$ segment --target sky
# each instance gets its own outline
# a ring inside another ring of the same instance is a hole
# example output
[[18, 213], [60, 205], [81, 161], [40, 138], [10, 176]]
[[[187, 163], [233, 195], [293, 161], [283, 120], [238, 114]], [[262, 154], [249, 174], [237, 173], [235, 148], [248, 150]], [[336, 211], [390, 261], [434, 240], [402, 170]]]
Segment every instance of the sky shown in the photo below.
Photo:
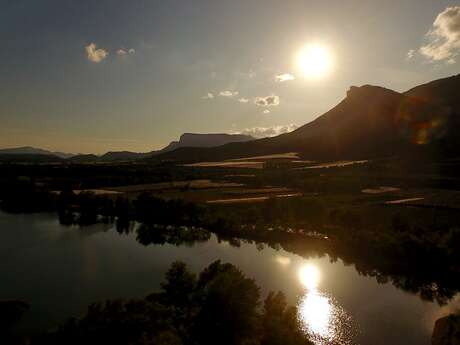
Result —
[[[185, 132], [210, 133], [248, 133], [260, 137], [278, 134], [309, 122], [334, 106], [344, 97], [350, 86], [368, 84], [379, 85], [402, 92], [424, 82], [460, 73], [460, 1], [426, 0], [348, 1], [266, 0], [164, 0], [0, 0], [0, 147], [32, 146], [72, 153], [100, 153], [116, 150], [145, 152], [161, 148]], [[299, 54], [305, 46], [321, 47], [330, 61], [326, 72], [314, 78], [306, 74], [299, 61]]]

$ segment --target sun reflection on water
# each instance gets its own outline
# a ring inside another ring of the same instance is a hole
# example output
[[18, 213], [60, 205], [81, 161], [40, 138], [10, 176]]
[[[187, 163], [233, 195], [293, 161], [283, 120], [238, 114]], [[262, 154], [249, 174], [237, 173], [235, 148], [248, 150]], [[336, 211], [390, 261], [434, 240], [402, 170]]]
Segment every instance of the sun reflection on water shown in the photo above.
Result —
[[302, 326], [313, 342], [318, 345], [335, 344], [351, 344], [353, 330], [351, 319], [343, 309], [338, 305], [334, 299], [318, 290], [318, 286], [321, 278], [321, 274], [317, 266], [309, 264], [301, 267], [298, 272], [298, 276], [300, 281], [304, 287], [305, 291], [298, 304], [298, 317]]
[[320, 273], [317, 267], [313, 265], [305, 265], [300, 268], [298, 272], [299, 278], [301, 282], [304, 286], [306, 288], [309, 290], [315, 290], [317, 287], [319, 283], [320, 277]]

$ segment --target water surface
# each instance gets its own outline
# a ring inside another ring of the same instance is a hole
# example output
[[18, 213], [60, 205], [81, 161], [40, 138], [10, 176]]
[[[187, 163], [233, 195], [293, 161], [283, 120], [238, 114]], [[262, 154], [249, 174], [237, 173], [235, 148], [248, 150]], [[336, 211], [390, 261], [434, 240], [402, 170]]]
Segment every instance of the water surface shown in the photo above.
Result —
[[375, 279], [359, 275], [353, 266], [345, 266], [341, 260], [332, 263], [328, 257], [305, 259], [297, 255], [281, 250], [244, 243], [238, 248], [217, 240], [214, 236], [207, 242], [190, 246], [154, 245], [144, 246], [138, 243], [135, 234], [119, 235], [111, 225], [96, 225], [84, 228], [61, 226], [54, 214], [14, 215], [0, 213], [0, 300], [19, 299], [31, 303], [31, 309], [25, 316], [21, 325], [22, 329], [30, 332], [54, 327], [69, 317], [83, 315], [89, 303], [111, 298], [132, 297], [142, 297], [158, 289], [165, 272], [174, 260], [185, 261], [193, 271], [198, 272], [217, 259], [237, 265], [248, 276], [254, 278], [265, 296], [269, 290], [281, 290], [287, 295], [289, 302], [299, 306], [299, 317], [306, 331], [312, 334], [317, 344], [359, 344], [428, 345], [435, 320], [460, 306], [460, 299], [456, 298], [448, 305], [441, 307], [434, 303], [421, 300], [418, 296], [399, 290], [391, 284], [378, 284]]

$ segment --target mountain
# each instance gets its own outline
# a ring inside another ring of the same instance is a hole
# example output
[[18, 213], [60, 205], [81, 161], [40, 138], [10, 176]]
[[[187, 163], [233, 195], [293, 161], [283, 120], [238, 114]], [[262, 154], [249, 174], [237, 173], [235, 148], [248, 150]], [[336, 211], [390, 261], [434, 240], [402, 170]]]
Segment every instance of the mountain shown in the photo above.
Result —
[[181, 148], [158, 155], [154, 159], [188, 162], [217, 160], [290, 152], [298, 152], [303, 158], [321, 160], [370, 158], [406, 154], [422, 151], [438, 152], [440, 154], [457, 154], [460, 141], [457, 134], [460, 129], [460, 75], [442, 79], [413, 88], [403, 94], [382, 87], [367, 85], [350, 88], [345, 97], [339, 104], [313, 121], [292, 132], [275, 137], [240, 143], [232, 143], [213, 148]]
[[425, 113], [422, 114], [423, 119], [418, 123], [419, 133], [423, 143], [427, 144], [436, 145], [436, 149], [444, 155], [454, 156], [459, 154], [460, 138], [458, 134], [460, 130], [460, 74], [437, 80], [413, 88], [406, 92], [405, 95], [431, 104], [431, 108], [429, 107], [424, 109]]
[[405, 95], [419, 98], [427, 100], [435, 100], [456, 109], [460, 109], [460, 74], [458, 75], [436, 80], [413, 88], [405, 92]]
[[223, 145], [230, 143], [239, 142], [245, 142], [254, 140], [256, 139], [248, 135], [236, 134], [215, 133], [207, 134], [189, 133], [185, 133], [180, 136], [179, 141], [174, 141], [164, 148], [156, 153], [162, 153], [172, 151], [182, 147], [215, 147]]
[[6, 149], [0, 149], [0, 153], [1, 155], [8, 154], [20, 155], [24, 154], [31, 155], [53, 155], [62, 158], [69, 158], [75, 155], [72, 154], [59, 152], [54, 152], [38, 148], [36, 148], [28, 146], [23, 146], [25, 147], [10, 148]]

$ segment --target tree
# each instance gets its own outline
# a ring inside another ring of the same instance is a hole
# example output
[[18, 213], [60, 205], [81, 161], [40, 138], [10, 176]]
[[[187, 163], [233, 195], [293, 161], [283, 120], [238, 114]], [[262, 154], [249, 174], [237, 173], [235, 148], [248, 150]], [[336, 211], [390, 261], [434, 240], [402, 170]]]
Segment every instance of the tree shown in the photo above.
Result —
[[255, 284], [254, 280], [246, 277], [241, 271], [231, 264], [221, 264], [219, 260], [213, 263], [201, 273], [198, 283], [199, 300], [201, 309], [197, 317], [195, 332], [196, 338], [200, 344], [224, 344], [229, 345], [240, 344], [253, 338], [257, 333], [258, 316], [257, 307], [259, 303], [260, 295], [259, 287]]
[[165, 274], [166, 281], [160, 285], [168, 301], [173, 305], [180, 307], [184, 307], [191, 302], [191, 299], [195, 289], [196, 283], [196, 276], [188, 270], [186, 264], [176, 260]]

